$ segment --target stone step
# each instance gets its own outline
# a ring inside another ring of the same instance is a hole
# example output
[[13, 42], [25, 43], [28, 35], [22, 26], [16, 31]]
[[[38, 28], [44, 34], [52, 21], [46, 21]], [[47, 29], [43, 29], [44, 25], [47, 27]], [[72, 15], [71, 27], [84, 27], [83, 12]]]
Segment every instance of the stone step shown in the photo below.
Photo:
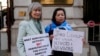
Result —
[[11, 46], [11, 56], [19, 56], [19, 54], [16, 46]]
[[7, 29], [8, 28], [4, 28], [0, 30], [1, 42], [1, 48], [0, 49], [6, 51], [4, 50], [8, 50], [8, 43], [7, 32], [6, 33]]
[[0, 50], [0, 56], [11, 56], [9, 52], [6, 51], [8, 50]]

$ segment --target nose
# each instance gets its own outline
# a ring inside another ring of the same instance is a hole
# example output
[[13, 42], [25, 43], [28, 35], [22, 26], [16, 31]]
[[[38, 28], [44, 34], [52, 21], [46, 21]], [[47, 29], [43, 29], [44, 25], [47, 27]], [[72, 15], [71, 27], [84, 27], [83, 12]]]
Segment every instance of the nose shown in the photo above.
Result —
[[62, 18], [62, 15], [59, 15], [60, 18]]
[[36, 13], [40, 13], [40, 11], [36, 11]]

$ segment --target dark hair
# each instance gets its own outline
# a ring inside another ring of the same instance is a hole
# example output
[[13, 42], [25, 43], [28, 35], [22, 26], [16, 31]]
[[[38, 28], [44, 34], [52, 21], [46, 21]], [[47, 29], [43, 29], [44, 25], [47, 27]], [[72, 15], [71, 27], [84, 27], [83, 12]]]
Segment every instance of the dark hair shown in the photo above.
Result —
[[64, 9], [62, 8], [56, 8], [54, 11], [52, 18], [52, 21], [56, 23], [56, 21], [55, 17], [57, 13], [57, 11], [62, 10], [64, 12], [65, 18], [66, 20], [66, 13]]

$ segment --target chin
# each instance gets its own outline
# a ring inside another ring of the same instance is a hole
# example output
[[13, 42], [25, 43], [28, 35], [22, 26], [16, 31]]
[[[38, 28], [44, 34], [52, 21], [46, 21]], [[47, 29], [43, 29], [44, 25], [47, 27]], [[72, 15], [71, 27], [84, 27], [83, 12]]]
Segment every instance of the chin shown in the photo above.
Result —
[[34, 19], [38, 20], [41, 19], [39, 18], [41, 17], [37, 18]]
[[41, 17], [35, 17], [33, 18], [39, 19]]

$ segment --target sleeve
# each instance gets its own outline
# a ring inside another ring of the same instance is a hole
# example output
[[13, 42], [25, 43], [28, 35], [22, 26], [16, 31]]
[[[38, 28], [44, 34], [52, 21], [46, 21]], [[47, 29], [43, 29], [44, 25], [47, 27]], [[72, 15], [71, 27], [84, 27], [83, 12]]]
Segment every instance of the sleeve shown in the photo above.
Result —
[[26, 34], [26, 29], [25, 31], [26, 26], [25, 28], [26, 22], [21, 22], [19, 25], [18, 34], [17, 41], [17, 45], [18, 51], [20, 55], [21, 56], [26, 56], [25, 49], [24, 45], [23, 38]]
[[68, 30], [73, 30], [71, 26], [68, 24], [66, 25], [68, 26], [66, 26]]
[[48, 33], [49, 33], [50, 29], [50, 26], [49, 25], [45, 27], [45, 32]]
[[53, 29], [51, 29], [51, 25], [49, 25], [45, 28], [45, 32], [49, 34], [49, 35], [53, 34]]

